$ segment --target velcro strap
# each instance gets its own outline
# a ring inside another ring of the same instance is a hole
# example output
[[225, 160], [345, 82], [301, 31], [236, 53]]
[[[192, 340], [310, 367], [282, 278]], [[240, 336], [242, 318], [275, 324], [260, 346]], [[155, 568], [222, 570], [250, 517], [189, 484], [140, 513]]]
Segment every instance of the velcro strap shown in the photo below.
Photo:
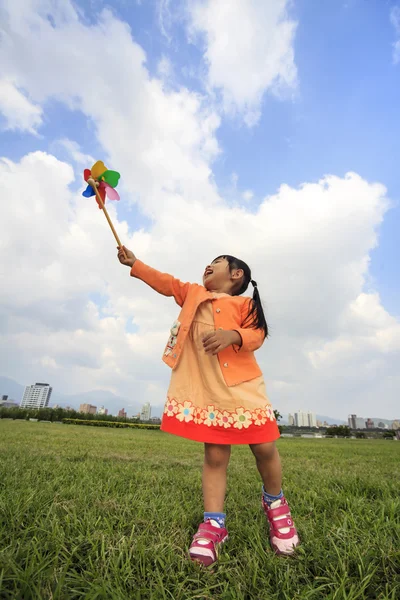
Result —
[[290, 515], [290, 511], [288, 506], [286, 505], [282, 505], [276, 508], [272, 509], [271, 508], [268, 512], [270, 518], [274, 518], [283, 515]]
[[273, 521], [274, 527], [275, 528], [279, 530], [285, 528], [292, 528], [294, 524], [293, 525], [293, 521], [290, 517], [288, 518], [284, 518]]
[[199, 529], [195, 534], [193, 538], [194, 540], [198, 540], [200, 539], [213, 542], [214, 543], [218, 542], [219, 540], [220, 535], [217, 533], [204, 528], [199, 527]]

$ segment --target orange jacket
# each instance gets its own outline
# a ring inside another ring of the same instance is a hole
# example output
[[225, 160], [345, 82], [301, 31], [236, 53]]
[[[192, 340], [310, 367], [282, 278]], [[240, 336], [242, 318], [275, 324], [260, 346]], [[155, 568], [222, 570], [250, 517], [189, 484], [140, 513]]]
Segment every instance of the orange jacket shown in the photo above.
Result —
[[204, 301], [211, 300], [213, 304], [213, 309], [215, 329], [236, 330], [241, 335], [242, 344], [241, 348], [230, 346], [217, 354], [218, 359], [225, 382], [229, 387], [256, 378], [262, 374], [254, 355], [254, 351], [261, 347], [264, 341], [264, 334], [263, 330], [251, 328], [243, 324], [248, 313], [250, 298], [239, 296], [230, 296], [218, 297], [199, 284], [184, 283], [168, 274], [162, 273], [148, 266], [137, 258], [131, 270], [132, 276], [143, 281], [159, 293], [166, 296], [173, 296], [178, 305], [182, 308], [177, 322], [174, 323], [162, 360], [173, 369], [178, 365], [183, 346], [189, 331], [198, 307]]

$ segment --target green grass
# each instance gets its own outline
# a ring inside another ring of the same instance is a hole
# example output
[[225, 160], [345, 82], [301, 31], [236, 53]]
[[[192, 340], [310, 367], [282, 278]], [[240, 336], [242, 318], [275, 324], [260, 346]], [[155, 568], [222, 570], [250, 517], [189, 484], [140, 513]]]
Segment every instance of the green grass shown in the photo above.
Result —
[[173, 599], [258, 599], [400, 599], [399, 521], [400, 442], [373, 440], [283, 439], [278, 442], [284, 469], [284, 487], [302, 539], [302, 546], [295, 558], [275, 557], [269, 548], [266, 525], [260, 506], [260, 485], [253, 458], [247, 447], [234, 447], [230, 466], [226, 507], [230, 540], [223, 549], [218, 567], [210, 572], [187, 560], [187, 548], [202, 516], [201, 487], [202, 446], [157, 431], [121, 430], [41, 423], [0, 421], [0, 599]]

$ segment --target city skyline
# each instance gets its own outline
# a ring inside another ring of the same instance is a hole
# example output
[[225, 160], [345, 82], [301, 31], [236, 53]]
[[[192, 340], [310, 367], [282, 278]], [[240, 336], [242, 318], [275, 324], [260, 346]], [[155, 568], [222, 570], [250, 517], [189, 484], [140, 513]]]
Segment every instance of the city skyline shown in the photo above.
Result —
[[[11, 379], [0, 376], [0, 394], [8, 395], [8, 402], [14, 402], [19, 405], [26, 386], [18, 383]], [[124, 403], [129, 406], [129, 400], [125, 398], [115, 397], [113, 393], [102, 390], [92, 390], [93, 395], [101, 394], [101, 401], [98, 406], [105, 406], [109, 414], [113, 414], [117, 415], [120, 408]], [[341, 424], [348, 423], [349, 414], [346, 418], [337, 416], [326, 415], [322, 415], [315, 413], [317, 417], [323, 417], [319, 424], [328, 426], [337, 423]], [[75, 394], [73, 403], [66, 396], [61, 404], [78, 410], [80, 405], [79, 398], [82, 394]], [[392, 423], [400, 420], [400, 416], [393, 416], [390, 418], [373, 415], [370, 418], [378, 423], [380, 421], [388, 421]], [[140, 413], [144, 403], [137, 402], [134, 407], [126, 411], [127, 417], [129, 413], [133, 417]], [[163, 406], [159, 404], [155, 406], [151, 403], [151, 411], [154, 411], [156, 417], [161, 417]], [[60, 404], [57, 398], [57, 392], [53, 386], [52, 395], [56, 404]], [[10, 386], [12, 390], [14, 383], [21, 391], [10, 393]], [[105, 399], [106, 394], [109, 394], [111, 399], [109, 404]], [[285, 419], [291, 414], [295, 414], [296, 410], [291, 413], [283, 413]], [[326, 417], [330, 422], [323, 423]], [[113, 407], [110, 412], [110, 402]], [[364, 422], [368, 417], [362, 418]], [[302, 411], [307, 413], [313, 411]], [[93, 404], [92, 401], [87, 404]], [[86, 392], [82, 395], [88, 394]]]

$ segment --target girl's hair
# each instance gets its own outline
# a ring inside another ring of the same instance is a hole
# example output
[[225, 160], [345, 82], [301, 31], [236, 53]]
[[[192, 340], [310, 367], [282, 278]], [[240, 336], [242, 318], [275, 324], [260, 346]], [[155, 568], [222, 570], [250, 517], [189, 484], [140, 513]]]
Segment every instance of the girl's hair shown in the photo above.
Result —
[[255, 329], [263, 329], [266, 339], [269, 332], [267, 322], [264, 313], [256, 281], [252, 280], [250, 267], [245, 262], [235, 257], [228, 255], [222, 255], [213, 260], [217, 260], [222, 258], [227, 260], [231, 272], [234, 269], [241, 269], [244, 273], [242, 284], [239, 289], [234, 291], [233, 295], [242, 295], [247, 289], [250, 282], [253, 285], [254, 289], [249, 311], [245, 319], [244, 324], [251, 324], [251, 327]]

